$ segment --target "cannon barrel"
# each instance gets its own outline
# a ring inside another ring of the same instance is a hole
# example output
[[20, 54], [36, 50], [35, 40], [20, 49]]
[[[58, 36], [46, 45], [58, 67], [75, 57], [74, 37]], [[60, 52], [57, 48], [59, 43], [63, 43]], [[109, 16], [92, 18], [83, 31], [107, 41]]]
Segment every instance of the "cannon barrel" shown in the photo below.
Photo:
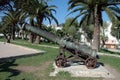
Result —
[[58, 44], [63, 47], [64, 47], [75, 50], [79, 52], [81, 52], [85, 54], [86, 55], [88, 55], [92, 57], [96, 57], [97, 53], [97, 51], [90, 48], [91, 47], [81, 45], [79, 44], [73, 43], [75, 42], [68, 41], [51, 33], [36, 27], [32, 26], [28, 24], [26, 24], [25, 27], [26, 29], [39, 35], [45, 38]]

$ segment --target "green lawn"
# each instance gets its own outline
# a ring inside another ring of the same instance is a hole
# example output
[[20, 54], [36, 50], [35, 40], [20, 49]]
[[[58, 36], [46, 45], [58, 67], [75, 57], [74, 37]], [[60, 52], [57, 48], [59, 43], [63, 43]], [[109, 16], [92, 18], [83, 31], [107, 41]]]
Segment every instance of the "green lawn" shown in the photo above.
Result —
[[[57, 55], [59, 50], [55, 48], [48, 48], [41, 46], [40, 46], [37, 44], [32, 44], [26, 41], [22, 40], [16, 40], [11, 43], [15, 44], [28, 47], [32, 48], [46, 51], [46, 53], [42, 55], [35, 56], [22, 58], [16, 59], [15, 62], [10, 61], [12, 62], [2, 63], [0, 65], [0, 80], [104, 80], [101, 78], [83, 78], [79, 77], [75, 78], [74, 77], [70, 77], [70, 74], [66, 72], [61, 72], [55, 77], [51, 77], [50, 78], [49, 73], [53, 71], [53, 67], [52, 65], [56, 56]], [[116, 69], [120, 72], [120, 58], [111, 57], [105, 56], [101, 56], [101, 59], [98, 61], [104, 62], [102, 63], [108, 64], [115, 68]], [[14, 68], [18, 66], [30, 66], [39, 68], [39, 70], [31, 72], [27, 71], [29, 72], [21, 72], [14, 69]], [[51, 44], [41, 43], [40, 45], [58, 46], [59, 45]], [[1, 42], [1, 38], [0, 40]], [[3, 39], [2, 41], [4, 41]]]
[[103, 56], [99, 57], [102, 58], [98, 61], [105, 63], [103, 64], [107, 64], [114, 68], [120, 73], [120, 58], [107, 56]]
[[100, 52], [110, 54], [115, 54], [120, 55], [120, 52], [113, 52], [109, 50], [105, 49], [101, 49]]

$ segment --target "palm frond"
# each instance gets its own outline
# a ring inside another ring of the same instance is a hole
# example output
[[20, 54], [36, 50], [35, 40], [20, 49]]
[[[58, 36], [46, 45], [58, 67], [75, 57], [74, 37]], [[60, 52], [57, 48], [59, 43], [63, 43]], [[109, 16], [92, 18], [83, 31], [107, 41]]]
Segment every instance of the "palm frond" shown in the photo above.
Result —
[[110, 19], [114, 24], [116, 19], [116, 18], [113, 11], [109, 8], [106, 8], [104, 9], [105, 11], [108, 15]]
[[79, 7], [81, 8], [77, 8], [71, 11], [67, 16], [73, 13], [80, 11], [81, 12], [87, 8], [85, 7]]
[[87, 4], [85, 3], [80, 2], [74, 3], [74, 2], [71, 4], [70, 5], [68, 8], [68, 10], [72, 9], [76, 7], [83, 7], [81, 6], [87, 7]]
[[51, 20], [49, 16], [44, 17], [47, 18], [50, 24], [51, 24]]
[[79, 22], [79, 26], [82, 26], [83, 23], [87, 21], [86, 20], [88, 16], [88, 14], [85, 14], [81, 19], [80, 24]]
[[120, 9], [115, 7], [111, 7], [113, 6], [109, 7], [110, 9], [116, 13], [120, 14]]
[[55, 21], [57, 25], [59, 24], [56, 18], [51, 14], [51, 18]]
[[72, 21], [70, 25], [72, 25], [72, 24], [75, 20], [81, 16], [86, 14], [88, 12], [86, 11], [84, 12], [82, 12], [75, 17]]

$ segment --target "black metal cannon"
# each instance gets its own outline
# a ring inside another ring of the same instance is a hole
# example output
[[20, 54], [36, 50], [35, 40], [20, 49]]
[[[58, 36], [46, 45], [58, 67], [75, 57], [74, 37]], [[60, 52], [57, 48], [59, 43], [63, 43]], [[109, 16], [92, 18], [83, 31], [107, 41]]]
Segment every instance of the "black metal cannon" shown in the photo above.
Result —
[[[46, 31], [30, 25], [28, 24], [26, 24], [25, 27], [26, 29], [35, 33], [47, 39], [56, 43], [60, 45], [60, 52], [58, 56], [56, 57], [55, 62], [58, 67], [65, 67], [69, 61], [69, 60], [74, 59], [76, 59], [82, 61], [87, 67], [88, 68], [95, 68], [96, 66], [97, 60], [96, 55], [97, 57], [97, 51], [92, 49], [93, 48], [80, 44], [78, 44], [74, 42], [72, 42], [66, 39], [62, 38], [59, 37], [54, 34], [51, 33]], [[66, 57], [65, 52], [65, 51], [69, 51], [67, 52], [71, 53], [70, 56]]]

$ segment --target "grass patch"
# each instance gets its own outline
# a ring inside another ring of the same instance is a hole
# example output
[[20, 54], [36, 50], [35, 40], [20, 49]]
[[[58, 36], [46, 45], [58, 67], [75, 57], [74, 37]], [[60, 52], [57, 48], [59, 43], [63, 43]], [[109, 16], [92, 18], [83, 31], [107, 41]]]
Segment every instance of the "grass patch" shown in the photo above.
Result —
[[110, 54], [115, 54], [120, 55], [120, 52], [115, 52], [105, 49], [100, 49], [99, 52]]
[[120, 58], [108, 56], [100, 56], [100, 60], [98, 61], [105, 63], [103, 64], [107, 64], [114, 68], [120, 73]]
[[5, 38], [1, 38], [0, 36], [0, 41], [2, 42], [6, 42], [6, 39]]
[[71, 75], [69, 72], [61, 71], [62, 72], [58, 72], [57, 76], [61, 76], [66, 77], [66, 76], [70, 77]]

